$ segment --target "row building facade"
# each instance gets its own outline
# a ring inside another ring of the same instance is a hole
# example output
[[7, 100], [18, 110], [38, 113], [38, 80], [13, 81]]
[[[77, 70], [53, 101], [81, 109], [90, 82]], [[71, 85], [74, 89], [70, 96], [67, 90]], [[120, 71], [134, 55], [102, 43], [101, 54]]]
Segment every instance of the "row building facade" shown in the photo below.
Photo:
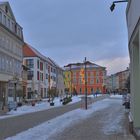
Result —
[[44, 98], [48, 96], [48, 94], [49, 90], [53, 89], [59, 94], [61, 88], [61, 90], [64, 95], [64, 82], [62, 76], [63, 78], [63, 69], [62, 69], [50, 58], [43, 55], [34, 48], [28, 44], [26, 42], [23, 48], [23, 54], [24, 56], [23, 61], [24, 65], [28, 67], [31, 70], [28, 70], [27, 79], [27, 93], [26, 98], [30, 99], [33, 98]]
[[[73, 94], [85, 94], [85, 91], [86, 89], [88, 94], [92, 94], [96, 92], [105, 93], [105, 84], [106, 72], [106, 68], [98, 65], [89, 61], [84, 62], [86, 63], [72, 63], [65, 66], [64, 79], [65, 85], [67, 90]], [[85, 73], [86, 75], [86, 79], [87, 85], [85, 88]], [[86, 66], [86, 71], [85, 68], [85, 64]]]
[[21, 78], [22, 70], [22, 63], [23, 57], [22, 50], [24, 42], [23, 38], [22, 27], [18, 24], [10, 6], [8, 2], [0, 2], [0, 109], [1, 111], [1, 107], [6, 105], [8, 100], [8, 96], [13, 96], [14, 94], [14, 87], [20, 82], [22, 82]]
[[127, 89], [129, 92], [129, 88], [127, 85], [129, 79], [130, 73], [130, 72], [128, 67], [126, 70], [118, 72], [109, 76], [107, 76], [106, 81], [106, 86], [107, 92], [111, 93], [112, 92], [120, 93], [125, 89]]
[[140, 139], [140, 108], [139, 110], [140, 102], [140, 0], [128, 0], [128, 4], [126, 10], [126, 16], [128, 32], [128, 40], [130, 60], [130, 76], [131, 94], [131, 99], [130, 116], [131, 124], [133, 124], [133, 131], [135, 135], [136, 133], [137, 139]]

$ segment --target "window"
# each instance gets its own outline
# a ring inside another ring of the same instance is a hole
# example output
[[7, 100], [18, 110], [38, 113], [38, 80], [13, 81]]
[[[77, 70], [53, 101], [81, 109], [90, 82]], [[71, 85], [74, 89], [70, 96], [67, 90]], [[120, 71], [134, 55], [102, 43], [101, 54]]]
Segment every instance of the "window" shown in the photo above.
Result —
[[31, 92], [31, 88], [27, 88], [28, 92]]
[[39, 65], [39, 60], [37, 60], [37, 68], [39, 69], [40, 68]]
[[28, 71], [28, 80], [32, 80], [33, 76], [33, 71]]
[[40, 73], [40, 80], [42, 80], [42, 73]]
[[40, 75], [38, 70], [37, 73], [37, 80], [40, 80]]
[[82, 93], [82, 89], [80, 87], [80, 93]]
[[76, 84], [77, 82], [76, 78], [73, 78], [73, 83]]
[[5, 8], [5, 12], [8, 13], [8, 8], [6, 4]]
[[15, 31], [15, 25], [13, 21], [12, 23], [12, 31], [16, 32]]
[[0, 55], [0, 72], [1, 70], [1, 53]]
[[34, 63], [33, 59], [26, 59], [26, 63], [28, 68], [33, 68], [34, 67]]
[[90, 79], [90, 84], [94, 84], [94, 79]]
[[97, 70], [96, 75], [97, 76], [99, 76], [99, 72]]
[[10, 27], [10, 19], [8, 19], [7, 26], [9, 29]]
[[56, 81], [56, 77], [54, 77], [54, 81]]
[[40, 62], [40, 70], [43, 71], [43, 64], [44, 63]]
[[46, 79], [48, 79], [48, 74], [46, 74]]
[[14, 29], [15, 29], [15, 33], [17, 33], [17, 24], [13, 25], [15, 26]]
[[5, 26], [6, 24], [6, 16], [4, 14], [4, 19], [3, 22]]
[[48, 66], [48, 73], [50, 73], [50, 66]]
[[43, 80], [43, 72], [42, 74], [42, 82]]
[[17, 35], [20, 36], [21, 36], [20, 28], [18, 26], [17, 31]]
[[96, 83], [99, 83], [99, 81], [100, 80], [96, 79]]
[[0, 10], [0, 22], [2, 22], [2, 12]]
[[56, 72], [55, 68], [54, 70], [54, 74]]

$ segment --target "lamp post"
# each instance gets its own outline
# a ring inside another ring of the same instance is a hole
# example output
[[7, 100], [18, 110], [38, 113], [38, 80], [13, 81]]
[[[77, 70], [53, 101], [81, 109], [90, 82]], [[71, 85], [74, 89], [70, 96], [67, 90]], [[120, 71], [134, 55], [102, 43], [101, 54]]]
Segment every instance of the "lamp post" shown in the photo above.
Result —
[[5, 94], [6, 93], [2, 92], [3, 96], [3, 108], [2, 106], [3, 110], [5, 106]]
[[[63, 66], [66, 68], [68, 67], [68, 72], [69, 70], [68, 77], [69, 87], [69, 91], [67, 91], [71, 93], [69, 93], [72, 98], [72, 72], [71, 65], [67, 65], [69, 66]], [[70, 73], [70, 74], [69, 75], [69, 73]]]
[[14, 81], [14, 91], [15, 89], [14, 94], [14, 101], [16, 102], [17, 101], [16, 90], [17, 81]]
[[110, 7], [111, 12], [114, 10], [116, 2], [117, 3], [128, 2], [128, 0], [124, 0], [120, 1], [113, 1], [112, 5]]
[[85, 69], [85, 108], [87, 111], [87, 75], [86, 70], [87, 72], [86, 67], [86, 56], [84, 61]]
[[70, 80], [70, 88], [71, 90], [70, 89], [71, 95], [72, 98], [72, 75], [71, 64], [70, 66], [70, 77], [71, 75]]
[[14, 76], [12, 82], [13, 80], [14, 88], [14, 94], [13, 98], [16, 103], [17, 100], [17, 93], [16, 95], [17, 89], [17, 84], [19, 80], [17, 76]]

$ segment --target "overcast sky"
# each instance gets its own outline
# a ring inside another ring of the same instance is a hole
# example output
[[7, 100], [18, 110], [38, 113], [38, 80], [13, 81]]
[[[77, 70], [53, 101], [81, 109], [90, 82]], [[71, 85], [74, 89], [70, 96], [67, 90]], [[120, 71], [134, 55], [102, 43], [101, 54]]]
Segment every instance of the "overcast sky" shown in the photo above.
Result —
[[129, 62], [129, 57], [127, 45], [127, 32], [125, 12], [126, 4], [122, 3], [116, 5], [114, 12], [110, 12], [109, 8], [113, 0], [9, 0], [14, 14], [18, 23], [23, 27], [24, 37], [25, 41], [38, 50], [44, 55], [51, 57], [55, 61], [61, 66], [65, 65], [72, 62], [82, 62], [85, 56], [89, 60], [100, 65], [107, 67], [108, 74], [110, 74], [123, 70], [128, 66]]

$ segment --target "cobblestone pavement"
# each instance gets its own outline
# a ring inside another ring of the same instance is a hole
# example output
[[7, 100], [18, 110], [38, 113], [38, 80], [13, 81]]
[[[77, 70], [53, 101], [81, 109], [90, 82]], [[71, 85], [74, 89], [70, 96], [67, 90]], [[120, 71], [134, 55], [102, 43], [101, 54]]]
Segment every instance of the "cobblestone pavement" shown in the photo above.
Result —
[[[12, 118], [0, 119], [0, 140], [4, 140], [3, 139], [17, 134], [28, 129], [38, 125], [44, 122], [54, 118], [63, 114], [67, 112], [71, 111], [75, 109], [80, 108], [81, 104], [80, 102], [72, 104], [68, 105], [67, 105], [60, 107], [53, 108], [48, 110], [36, 112], [19, 116], [13, 117]], [[94, 101], [100, 100], [106, 97], [107, 96], [101, 96], [99, 97], [94, 99]]]
[[[49, 140], [135, 140], [135, 138], [129, 133], [128, 126], [128, 119], [127, 114], [126, 114], [122, 105], [119, 105], [114, 103], [112, 106], [107, 108], [100, 111], [94, 112], [90, 117], [85, 120], [80, 122], [81, 123], [75, 124], [65, 129], [62, 133], [58, 134], [57, 135], [50, 138]], [[117, 125], [119, 126], [113, 126], [116, 124], [115, 121], [117, 121], [119, 122], [118, 123]], [[119, 118], [121, 115], [121, 122], [117, 120], [120, 120]]]

